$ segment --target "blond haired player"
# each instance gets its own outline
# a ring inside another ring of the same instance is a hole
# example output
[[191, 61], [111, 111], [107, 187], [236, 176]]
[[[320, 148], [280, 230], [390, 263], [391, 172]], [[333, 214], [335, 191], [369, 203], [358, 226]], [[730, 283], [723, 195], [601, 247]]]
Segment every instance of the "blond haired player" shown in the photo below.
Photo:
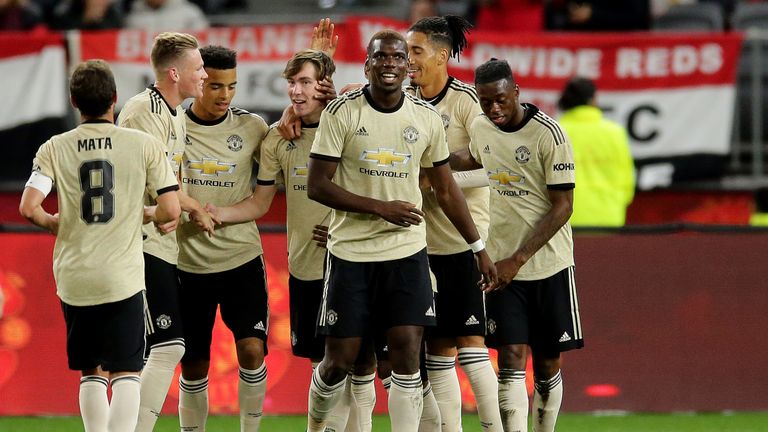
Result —
[[[111, 70], [105, 62], [96, 60], [82, 63], [73, 72], [70, 89], [72, 103], [81, 113], [81, 124], [74, 130], [51, 138], [40, 147], [34, 161], [33, 172], [25, 188], [20, 205], [21, 214], [37, 225], [57, 234], [53, 270], [67, 328], [67, 351], [69, 368], [82, 371], [79, 395], [80, 410], [86, 431], [133, 432], [138, 418], [140, 386], [139, 372], [142, 368], [144, 348], [144, 281], [134, 276], [142, 273], [144, 264], [141, 241], [142, 199], [146, 190], [152, 191], [157, 203], [153, 216], [161, 223], [172, 221], [179, 217], [178, 183], [165, 156], [162, 143], [145, 133], [115, 126], [112, 121], [117, 89]], [[58, 188], [59, 216], [49, 214], [41, 207], [54, 182]], [[111, 404], [107, 397], [107, 386], [111, 382]], [[104, 377], [102, 371], [108, 372], [110, 381]]]
[[[176, 367], [184, 352], [184, 339], [178, 304], [178, 282], [177, 271], [178, 247], [175, 234], [176, 222], [155, 227], [151, 207], [145, 218], [150, 220], [143, 228], [148, 311], [147, 328], [148, 356], [142, 376], [142, 401], [137, 431], [144, 432], [152, 430], [162, 407]], [[146, 132], [160, 140], [175, 172], [178, 173], [186, 142], [185, 117], [180, 105], [187, 98], [201, 96], [203, 81], [207, 76], [198, 49], [198, 42], [193, 36], [182, 33], [162, 33], [155, 37], [151, 53], [151, 60], [156, 82], [144, 91], [128, 100], [119, 114], [118, 125]], [[213, 233], [213, 221], [199, 203], [180, 191], [179, 196], [181, 207], [204, 230]], [[149, 190], [144, 202], [151, 206], [154, 202], [154, 195]]]

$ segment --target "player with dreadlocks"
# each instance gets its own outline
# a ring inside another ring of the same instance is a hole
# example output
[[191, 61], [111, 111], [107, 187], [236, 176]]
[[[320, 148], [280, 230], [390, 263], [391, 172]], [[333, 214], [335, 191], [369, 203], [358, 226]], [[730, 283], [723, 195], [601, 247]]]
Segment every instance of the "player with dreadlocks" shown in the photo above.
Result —
[[[481, 277], [476, 268], [473, 250], [453, 226], [440, 207], [434, 193], [427, 181], [422, 181], [423, 207], [425, 214], [429, 263], [436, 280], [437, 291], [435, 298], [438, 325], [427, 330], [426, 367], [430, 383], [439, 407], [443, 431], [461, 431], [461, 392], [455, 366], [456, 356], [468, 378], [476, 398], [479, 417], [484, 431], [501, 431], [502, 427], [498, 404], [498, 383], [484, 341], [486, 327], [484, 294], [477, 284]], [[415, 95], [434, 106], [441, 115], [446, 132], [449, 149], [453, 152], [469, 148], [469, 127], [473, 119], [482, 113], [474, 87], [464, 83], [449, 75], [448, 62], [451, 57], [458, 59], [463, 49], [467, 47], [467, 34], [471, 24], [461, 17], [448, 15], [443, 17], [426, 17], [413, 24], [406, 34], [410, 64], [408, 72]], [[461, 188], [481, 238], [486, 240], [489, 223], [489, 194], [487, 177], [481, 169], [475, 172], [454, 173], [454, 177]]]

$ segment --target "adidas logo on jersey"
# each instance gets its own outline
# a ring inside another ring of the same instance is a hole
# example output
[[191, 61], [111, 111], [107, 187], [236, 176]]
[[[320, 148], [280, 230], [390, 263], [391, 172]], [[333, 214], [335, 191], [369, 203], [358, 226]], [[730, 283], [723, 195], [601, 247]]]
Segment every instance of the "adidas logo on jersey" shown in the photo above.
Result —
[[255, 330], [258, 330], [265, 331], [265, 327], [262, 321], [259, 321], [254, 327]]
[[430, 306], [427, 311], [426, 310], [425, 316], [429, 316], [434, 317], [435, 315], [434, 309]]
[[297, 148], [296, 144], [292, 141], [289, 141], [289, 142], [286, 147], [286, 151], [291, 151], [296, 149]]
[[571, 338], [567, 332], [564, 332], [562, 336], [560, 337], [559, 342], [566, 342], [571, 340]]
[[489, 145], [486, 145], [483, 150], [483, 153], [489, 154], [491, 153]]
[[360, 127], [355, 133], [356, 136], [369, 136], [369, 135], [365, 127], [363, 126], [364, 127]]
[[479, 322], [474, 315], [472, 315], [466, 320], [465, 325], [469, 326], [470, 325], [478, 325], [479, 323]]

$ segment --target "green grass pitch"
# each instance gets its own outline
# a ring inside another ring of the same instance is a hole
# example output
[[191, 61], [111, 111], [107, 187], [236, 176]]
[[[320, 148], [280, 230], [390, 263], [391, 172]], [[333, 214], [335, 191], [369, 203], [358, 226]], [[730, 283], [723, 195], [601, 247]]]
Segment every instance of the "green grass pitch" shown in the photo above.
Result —
[[[561, 414], [556, 430], [564, 432], [763, 432], [768, 430], [768, 413], [759, 413], [649, 414], [605, 415], [581, 414]], [[83, 431], [82, 424], [79, 417], [0, 417], [0, 432], [29, 432], [33, 431], [62, 432]], [[303, 431], [306, 424], [306, 418], [302, 416], [266, 416], [263, 420], [261, 430], [266, 432]], [[232, 431], [239, 429], [239, 418], [230, 416], [213, 416], [208, 419], [207, 432]], [[179, 430], [177, 417], [163, 415], [155, 429], [156, 432], [175, 432]], [[481, 432], [477, 417], [473, 415], [465, 415], [463, 423], [465, 432]], [[377, 416], [374, 420], [374, 431], [379, 432], [389, 431], [389, 419], [385, 416]]]

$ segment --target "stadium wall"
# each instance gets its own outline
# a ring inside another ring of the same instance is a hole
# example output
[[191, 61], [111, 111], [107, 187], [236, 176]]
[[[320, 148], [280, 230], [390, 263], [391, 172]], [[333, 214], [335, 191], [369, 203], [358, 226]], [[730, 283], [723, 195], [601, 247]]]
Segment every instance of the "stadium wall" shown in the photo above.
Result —
[[[768, 378], [757, 370], [768, 361], [763, 339], [766, 328], [764, 315], [768, 307], [763, 263], [768, 262], [768, 233], [701, 233], [686, 232], [673, 234], [576, 235], [577, 284], [586, 349], [565, 354], [564, 366], [565, 397], [563, 409], [567, 411], [623, 410], [653, 412], [678, 411], [767, 410], [768, 400], [758, 397], [768, 386]], [[0, 324], [0, 415], [77, 414], [78, 373], [66, 370], [64, 325], [50, 268], [54, 236], [36, 233], [0, 233], [0, 284], [7, 298]], [[310, 367], [307, 361], [290, 356], [287, 284], [286, 239], [284, 233], [264, 233], [262, 237], [266, 256], [271, 310], [268, 390], [265, 411], [272, 414], [305, 413]], [[210, 397], [212, 413], [234, 413], [237, 409], [237, 367], [233, 340], [220, 321], [216, 324], [212, 358]], [[177, 404], [178, 386], [173, 385], [163, 412], [174, 413]], [[461, 377], [465, 408], [474, 408], [468, 383]], [[379, 384], [378, 410], [383, 411], [387, 399]]]

